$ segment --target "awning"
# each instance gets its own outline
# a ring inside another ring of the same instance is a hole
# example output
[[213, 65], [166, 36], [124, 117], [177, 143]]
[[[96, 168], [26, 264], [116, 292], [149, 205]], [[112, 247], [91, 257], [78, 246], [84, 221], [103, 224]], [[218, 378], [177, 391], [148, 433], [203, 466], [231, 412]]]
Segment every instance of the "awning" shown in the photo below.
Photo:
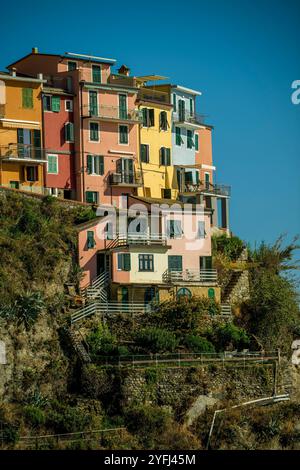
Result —
[[34, 121], [29, 121], [15, 120], [2, 118], [3, 119], [0, 119], [1, 126], [7, 128], [14, 128], [33, 129], [40, 129], [41, 127], [41, 123]]

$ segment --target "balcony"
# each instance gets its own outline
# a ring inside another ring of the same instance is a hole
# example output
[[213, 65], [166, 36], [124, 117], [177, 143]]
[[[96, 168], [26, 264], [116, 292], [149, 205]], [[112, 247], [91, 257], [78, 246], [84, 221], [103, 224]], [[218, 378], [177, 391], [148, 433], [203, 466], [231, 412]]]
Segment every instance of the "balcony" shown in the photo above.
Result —
[[181, 194], [200, 193], [204, 193], [210, 195], [221, 196], [226, 197], [230, 197], [231, 193], [231, 187], [227, 185], [224, 185], [214, 184], [206, 182], [201, 182], [201, 181], [197, 183], [185, 183], [183, 187], [180, 191]]
[[118, 122], [134, 123], [138, 123], [142, 121], [142, 117], [139, 111], [135, 109], [124, 109], [117, 106], [113, 106], [103, 105], [97, 106], [83, 105], [83, 117], [97, 119], [105, 121]]
[[0, 104], [0, 118], [3, 118], [5, 115], [5, 104]]
[[136, 87], [136, 79], [133, 77], [123, 75], [119, 74], [111, 74], [108, 80], [108, 83], [115, 85], [129, 87]]
[[193, 129], [197, 129], [204, 125], [204, 115], [188, 112], [190, 111], [183, 110], [183, 111], [175, 113], [173, 113], [173, 120], [176, 126], [181, 127], [181, 126], [186, 128]]
[[167, 238], [164, 236], [159, 234], [155, 235], [153, 234], [149, 235], [144, 233], [140, 234], [128, 234], [123, 235], [119, 234], [115, 239], [111, 240], [107, 243], [106, 248], [111, 249], [120, 247], [124, 247], [137, 245], [148, 246], [166, 246], [167, 242]]
[[137, 172], [136, 173], [126, 172], [115, 172], [109, 174], [109, 184], [113, 186], [126, 187], [137, 187], [142, 186], [142, 180], [141, 173]]
[[0, 146], [0, 157], [5, 161], [20, 161], [34, 163], [47, 163], [46, 152], [45, 148], [40, 148], [25, 144], [9, 144], [5, 146]]
[[213, 285], [217, 284], [217, 269], [208, 269], [199, 271], [194, 269], [187, 269], [183, 271], [176, 271], [166, 270], [163, 276], [163, 281], [167, 283], [176, 284], [187, 283], [206, 284]]
[[170, 100], [169, 95], [168, 93], [157, 90], [145, 88], [141, 88], [139, 91], [138, 95], [138, 99], [142, 101], [147, 101], [161, 103], [170, 104]]

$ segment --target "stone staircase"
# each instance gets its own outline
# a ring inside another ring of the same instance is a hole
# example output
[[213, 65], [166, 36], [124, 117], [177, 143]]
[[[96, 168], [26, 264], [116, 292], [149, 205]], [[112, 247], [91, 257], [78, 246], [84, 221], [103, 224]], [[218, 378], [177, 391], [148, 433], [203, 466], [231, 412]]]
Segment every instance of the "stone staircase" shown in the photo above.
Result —
[[222, 302], [230, 304], [230, 298], [231, 294], [238, 283], [242, 274], [243, 271], [233, 271], [231, 275], [230, 279], [225, 288], [222, 297]]
[[281, 370], [278, 383], [278, 392], [281, 393], [285, 393], [291, 395], [293, 392], [293, 385], [292, 372], [289, 366], [282, 368], [281, 366]]
[[72, 346], [78, 357], [82, 363], [90, 363], [91, 359], [87, 350], [83, 344], [83, 338], [80, 333], [78, 329], [70, 327], [71, 328], [65, 327], [64, 329], [67, 336]]

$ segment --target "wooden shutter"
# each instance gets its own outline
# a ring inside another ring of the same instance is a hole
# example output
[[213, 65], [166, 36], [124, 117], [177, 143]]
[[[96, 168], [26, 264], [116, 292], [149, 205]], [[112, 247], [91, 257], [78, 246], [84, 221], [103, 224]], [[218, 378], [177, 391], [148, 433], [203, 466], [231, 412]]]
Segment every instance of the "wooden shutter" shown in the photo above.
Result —
[[167, 148], [165, 149], [166, 153], [166, 161], [165, 165], [168, 166], [172, 165], [171, 164], [171, 152], [170, 148]]
[[195, 150], [198, 151], [199, 149], [199, 136], [196, 132], [195, 134]]
[[23, 88], [22, 91], [22, 107], [25, 108], [33, 108], [33, 90], [30, 88]]
[[60, 110], [60, 97], [58, 96], [52, 96], [51, 104], [51, 108], [53, 112], [59, 112]]
[[25, 129], [19, 128], [17, 130], [17, 140], [18, 144], [24, 144], [24, 130]]
[[98, 109], [97, 96], [97, 92], [93, 91], [90, 91], [89, 94], [89, 102], [90, 114], [93, 116], [97, 116], [98, 114]]
[[176, 95], [177, 94], [173, 93], [173, 111], [175, 112], [177, 111], [176, 100]]
[[92, 174], [93, 172], [93, 156], [91, 155], [87, 155], [87, 172], [88, 174]]
[[127, 96], [123, 94], [120, 94], [119, 97], [119, 115], [120, 119], [127, 119]]
[[147, 108], [142, 108], [142, 121], [143, 127], [147, 127], [148, 125], [147, 114], [148, 116], [147, 112]]
[[130, 253], [124, 253], [123, 256], [124, 260], [123, 258], [124, 266], [124, 271], [130, 271], [131, 269], [131, 264]]
[[175, 255], [171, 255], [169, 256], [168, 257], [168, 267], [169, 271], [182, 271], [182, 256]]
[[104, 174], [104, 158], [103, 156], [99, 156], [99, 174], [102, 175]]
[[159, 151], [160, 153], [160, 165], [164, 165], [165, 163], [164, 164], [165, 158], [165, 148], [163, 147], [161, 147]]
[[149, 117], [150, 127], [153, 127], [155, 124], [154, 113], [154, 109], [150, 109], [148, 110], [149, 112]]

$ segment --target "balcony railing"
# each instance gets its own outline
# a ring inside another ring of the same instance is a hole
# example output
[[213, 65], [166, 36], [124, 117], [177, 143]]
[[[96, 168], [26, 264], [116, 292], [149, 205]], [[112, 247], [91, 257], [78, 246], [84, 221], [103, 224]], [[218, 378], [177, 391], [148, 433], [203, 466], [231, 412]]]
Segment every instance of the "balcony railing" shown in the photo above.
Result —
[[114, 106], [102, 105], [98, 106], [88, 105], [83, 105], [83, 116], [85, 117], [102, 119], [103, 120], [116, 121], [141, 122], [142, 118], [141, 114], [138, 110], [134, 109], [130, 109], [122, 108], [118, 106]]
[[151, 234], [150, 235], [146, 234], [128, 234], [123, 235], [119, 234], [116, 238], [108, 242], [106, 247], [109, 249], [116, 248], [123, 246], [141, 245], [146, 246], [166, 246], [167, 240], [165, 236], [158, 234], [157, 235]]
[[108, 82], [112, 84], [117, 85], [129, 87], [136, 87], [136, 79], [133, 77], [123, 75], [119, 74], [111, 74], [109, 78]]
[[0, 118], [3, 118], [5, 115], [5, 104], [0, 104]]
[[175, 123], [187, 123], [195, 125], [203, 125], [204, 123], [205, 116], [196, 113], [192, 113], [188, 111], [184, 110], [185, 111], [175, 113], [173, 116], [173, 119]]
[[183, 271], [178, 271], [166, 270], [162, 277], [164, 282], [172, 283], [193, 282], [207, 284], [216, 284], [218, 279], [217, 278], [217, 269], [208, 269], [199, 271], [195, 269], [187, 269]]
[[157, 90], [144, 88], [141, 88], [138, 93], [138, 97], [140, 100], [157, 102], [162, 103], [170, 104], [170, 100], [169, 95], [168, 93]]
[[119, 186], [141, 186], [142, 184], [142, 178], [140, 173], [126, 172], [115, 172], [109, 174], [109, 181], [110, 185]]
[[199, 183], [185, 183], [182, 191], [179, 192], [188, 193], [208, 193], [223, 196], [228, 196], [228, 198], [231, 194], [231, 187], [227, 185], [211, 184], [213, 183], [203, 182], [199, 181]]
[[31, 145], [23, 144], [9, 144], [5, 146], [0, 146], [0, 155], [2, 159], [7, 160], [15, 160], [15, 159], [19, 160], [41, 162], [47, 162], [46, 154], [46, 150], [43, 148], [35, 147]]

